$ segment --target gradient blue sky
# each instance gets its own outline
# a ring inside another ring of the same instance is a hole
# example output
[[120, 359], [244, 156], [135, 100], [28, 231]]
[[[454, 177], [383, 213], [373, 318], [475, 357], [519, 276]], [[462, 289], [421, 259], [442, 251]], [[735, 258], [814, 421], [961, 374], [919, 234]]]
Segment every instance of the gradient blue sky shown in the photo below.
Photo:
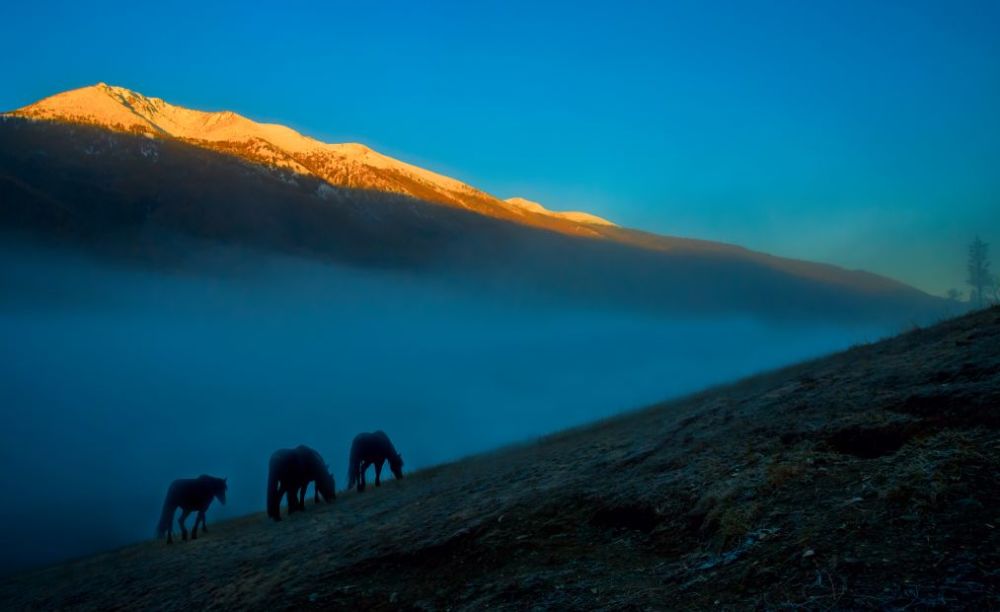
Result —
[[965, 244], [977, 231], [1000, 252], [1000, 7], [998, 1], [786, 2], [539, 3], [535, 2], [285, 2], [280, 9], [243, 3], [27, 2], [5, 5], [0, 26], [0, 109], [12, 109], [61, 90], [104, 81], [198, 109], [232, 109], [255, 119], [282, 122], [326, 141], [362, 141], [385, 153], [455, 176], [502, 197], [522, 195], [557, 209], [586, 209], [623, 224], [667, 234], [723, 240], [778, 254], [872, 269], [939, 293], [963, 282]]

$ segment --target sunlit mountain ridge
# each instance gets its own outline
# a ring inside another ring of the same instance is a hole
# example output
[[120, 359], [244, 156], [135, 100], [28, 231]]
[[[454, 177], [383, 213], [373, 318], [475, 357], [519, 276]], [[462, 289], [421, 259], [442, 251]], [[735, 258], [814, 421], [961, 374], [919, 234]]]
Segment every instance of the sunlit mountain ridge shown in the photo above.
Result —
[[13, 116], [88, 124], [115, 130], [157, 137], [172, 137], [203, 147], [233, 154], [248, 160], [319, 178], [334, 186], [402, 194], [427, 201], [464, 208], [486, 215], [514, 220], [531, 225], [541, 225], [564, 233], [591, 235], [596, 233], [587, 225], [615, 225], [597, 216], [579, 212], [555, 212], [522, 198], [502, 200], [460, 181], [381, 154], [360, 143], [330, 144], [308, 137], [286, 126], [256, 122], [231, 111], [207, 112], [185, 108], [122, 87], [99, 84], [59, 93], [9, 113]]
[[256, 122], [234, 113], [193, 111], [127, 89], [100, 84], [58, 94], [0, 116], [0, 227], [146, 260], [189, 258], [189, 250], [177, 238], [263, 250], [338, 263], [428, 271], [460, 283], [464, 290], [489, 291], [516, 301], [528, 296], [565, 300], [578, 306], [637, 309], [658, 315], [733, 312], [765, 316], [888, 321], [893, 327], [938, 316], [948, 308], [945, 302], [897, 281], [868, 272], [776, 256], [725, 243], [659, 235], [622, 227], [584, 212], [555, 212], [522, 197], [503, 200], [462, 182], [382, 155], [361, 144], [326, 144], [283, 126]]

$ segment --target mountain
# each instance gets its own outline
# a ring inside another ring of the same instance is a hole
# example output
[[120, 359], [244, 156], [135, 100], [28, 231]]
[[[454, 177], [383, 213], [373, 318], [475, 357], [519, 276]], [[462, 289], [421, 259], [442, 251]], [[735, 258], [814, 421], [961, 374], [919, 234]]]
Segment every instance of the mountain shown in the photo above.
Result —
[[470, 210], [486, 215], [552, 228], [566, 233], [592, 234], [579, 226], [593, 223], [609, 225], [608, 221], [583, 213], [555, 213], [520, 198], [504, 201], [459, 181], [380, 154], [359, 143], [329, 144], [310, 138], [284, 126], [258, 123], [230, 111], [205, 112], [183, 108], [124, 88], [100, 84], [60, 93], [9, 113], [13, 117], [59, 121], [99, 126], [117, 131], [156, 137], [169, 137], [209, 149], [231, 154], [272, 167], [287, 169], [299, 175], [314, 176], [336, 187], [393, 193]]
[[341, 609], [784, 609], [996, 609], [1000, 604], [1000, 532], [995, 514], [1000, 501], [1000, 350], [1000, 307], [933, 326], [521, 445], [412, 473], [361, 494], [343, 491], [332, 505], [314, 506], [275, 525], [261, 513], [213, 526], [195, 542], [149, 542], [0, 580], [0, 603], [4, 609], [214, 608], [229, 609], [288, 609], [312, 606]]
[[891, 279], [834, 266], [776, 257], [721, 243], [661, 236], [625, 228], [583, 212], [554, 212], [521, 197], [502, 200], [457, 180], [384, 156], [360, 144], [326, 144], [279, 125], [261, 124], [228, 111], [211, 113], [187, 109], [119, 87], [102, 84], [60, 93], [0, 117], [0, 228], [135, 259], [173, 262], [189, 257], [193, 247], [183, 240], [242, 246], [329, 261], [442, 273], [478, 290], [569, 300], [588, 306], [637, 308], [654, 313], [742, 312], [775, 317], [793, 316], [906, 323], [940, 315], [944, 302]]

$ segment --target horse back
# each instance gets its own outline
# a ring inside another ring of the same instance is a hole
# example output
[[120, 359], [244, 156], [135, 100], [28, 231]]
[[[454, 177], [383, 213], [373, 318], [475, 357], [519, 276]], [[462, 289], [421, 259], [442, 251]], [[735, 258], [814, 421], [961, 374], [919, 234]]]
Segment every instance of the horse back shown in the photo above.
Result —
[[374, 432], [357, 434], [352, 445], [352, 459], [359, 459], [376, 460], [389, 457], [395, 454], [394, 448], [386, 433], [380, 429]]
[[270, 458], [269, 469], [276, 480], [280, 480], [290, 484], [298, 483], [307, 478], [316, 468], [315, 464], [323, 465], [318, 453], [312, 449], [303, 445], [293, 449], [282, 449], [274, 452]]
[[272, 453], [269, 461], [270, 465], [279, 465], [285, 462], [295, 452], [291, 449], [279, 449]]
[[166, 502], [185, 508], [189, 508], [203, 504], [206, 496], [210, 499], [212, 494], [201, 479], [196, 479], [187, 478], [174, 480], [168, 489], [167, 498]]
[[306, 446], [302, 445], [297, 448], [299, 464], [298, 467], [301, 474], [307, 479], [313, 480], [319, 477], [325, 471], [326, 465], [318, 451]]
[[196, 479], [184, 478], [182, 479], [177, 479], [172, 482], [168, 489], [168, 497], [182, 495], [186, 494], [197, 481]]
[[378, 430], [372, 434], [378, 445], [380, 451], [388, 457], [396, 454], [394, 446], [387, 434], [383, 430]]
[[276, 474], [285, 474], [290, 471], [294, 471], [298, 461], [297, 453], [292, 449], [280, 449], [272, 454], [269, 463], [269, 469]]

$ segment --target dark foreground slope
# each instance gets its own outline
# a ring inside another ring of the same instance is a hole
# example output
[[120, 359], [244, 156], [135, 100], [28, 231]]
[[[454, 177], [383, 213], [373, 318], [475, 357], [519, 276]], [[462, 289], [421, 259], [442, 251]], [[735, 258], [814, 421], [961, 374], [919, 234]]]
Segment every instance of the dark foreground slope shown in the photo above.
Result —
[[343, 493], [334, 504], [273, 524], [261, 514], [215, 526], [199, 541], [170, 545], [151, 542], [3, 580], [0, 584], [0, 607], [288, 608], [308, 606], [430, 609], [545, 606], [563, 608], [774, 608], [794, 605], [814, 609], [960, 606], [979, 610], [1000, 605], [1000, 309], [993, 309], [870, 345], [521, 446], [419, 472], [363, 494]]

